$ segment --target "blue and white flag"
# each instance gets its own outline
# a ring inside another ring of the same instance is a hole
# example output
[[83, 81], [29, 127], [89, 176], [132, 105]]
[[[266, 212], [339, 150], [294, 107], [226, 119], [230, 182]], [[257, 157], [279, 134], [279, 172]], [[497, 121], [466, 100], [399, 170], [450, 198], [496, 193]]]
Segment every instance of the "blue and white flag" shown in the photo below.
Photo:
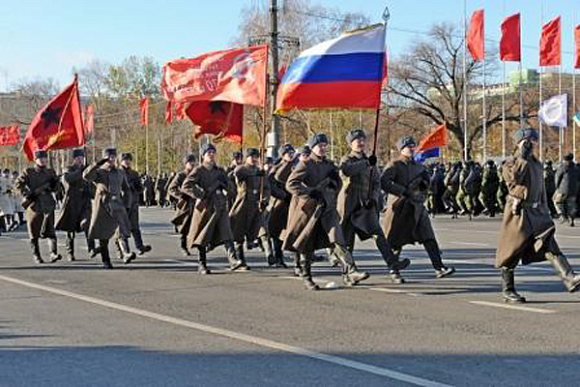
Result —
[[428, 159], [431, 158], [436, 158], [440, 157], [440, 148], [430, 148], [432, 149], [427, 149], [416, 153], [414, 157], [416, 162], [423, 163]]
[[580, 126], [580, 113], [576, 113], [574, 117], [573, 118], [573, 119], [577, 126]]
[[547, 100], [542, 103], [538, 114], [540, 121], [544, 124], [549, 126], [553, 126], [563, 128], [567, 126], [568, 122], [567, 110], [568, 108], [567, 94], [561, 94], [553, 97]]

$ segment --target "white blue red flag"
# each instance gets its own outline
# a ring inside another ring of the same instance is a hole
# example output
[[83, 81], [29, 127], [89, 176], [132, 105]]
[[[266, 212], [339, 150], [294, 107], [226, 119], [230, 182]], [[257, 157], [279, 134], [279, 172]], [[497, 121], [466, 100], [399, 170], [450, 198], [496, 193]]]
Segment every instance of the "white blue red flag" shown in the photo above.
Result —
[[328, 109], [332, 108], [341, 109], [345, 108], [378, 109], [380, 105], [381, 87], [385, 72], [385, 25], [379, 24], [346, 33], [335, 39], [323, 42], [301, 53], [295, 61], [290, 65], [281, 82], [278, 93], [277, 111], [288, 111], [294, 109]]

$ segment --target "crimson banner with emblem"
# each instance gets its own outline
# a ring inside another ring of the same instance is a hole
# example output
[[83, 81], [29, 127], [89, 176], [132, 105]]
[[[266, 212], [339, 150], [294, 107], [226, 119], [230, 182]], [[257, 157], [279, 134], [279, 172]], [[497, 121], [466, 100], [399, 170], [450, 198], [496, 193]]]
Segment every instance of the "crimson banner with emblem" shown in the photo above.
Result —
[[8, 146], [17, 145], [20, 141], [20, 126], [16, 125], [10, 125], [12, 126], [0, 127], [0, 146]]

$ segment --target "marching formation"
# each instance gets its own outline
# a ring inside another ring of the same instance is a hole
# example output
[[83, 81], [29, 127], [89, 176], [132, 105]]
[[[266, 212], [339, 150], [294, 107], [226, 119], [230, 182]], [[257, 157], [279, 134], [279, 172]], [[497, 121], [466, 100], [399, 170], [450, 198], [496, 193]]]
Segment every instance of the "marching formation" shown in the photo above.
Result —
[[[289, 143], [279, 148], [280, 159], [275, 163], [265, 159], [259, 150], [251, 148], [234, 154], [231, 165], [226, 169], [216, 163], [217, 148], [211, 144], [202, 145], [199, 161], [194, 155], [186, 156], [182, 170], [168, 178], [161, 176], [156, 182], [132, 169], [132, 155], [126, 152], [118, 158], [116, 148], [104, 148], [102, 160], [86, 166], [83, 149], [75, 149], [72, 154], [72, 163], [60, 178], [47, 164], [47, 151], [39, 150], [34, 153], [34, 165], [18, 176], [5, 169], [0, 180], [0, 205], [4, 230], [11, 231], [26, 222], [33, 258], [38, 263], [44, 263], [39, 246], [39, 239], [48, 239], [51, 263], [62, 259], [57, 248], [56, 230], [66, 231], [66, 258], [75, 261], [75, 238], [79, 233], [86, 237], [90, 258], [100, 255], [104, 269], [112, 269], [109, 240], [113, 239], [119, 257], [127, 265], [138, 257], [128, 242], [132, 238], [138, 255], [149, 253], [152, 247], [145, 244], [139, 226], [139, 206], [154, 204], [150, 192], [159, 187], [155, 200], [160, 207], [171, 202], [175, 211], [171, 222], [179, 236], [179, 249], [186, 256], [197, 255], [199, 274], [211, 274], [206, 253], [217, 248], [225, 249], [230, 271], [250, 271], [245, 255], [248, 249], [260, 248], [269, 267], [288, 268], [284, 252], [292, 253], [294, 271], [309, 291], [319, 289], [312, 275], [312, 264], [323, 259], [315, 253], [325, 249], [330, 264], [340, 269], [344, 286], [354, 286], [370, 277], [358, 267], [353, 257], [356, 238], [363, 240], [373, 239], [384, 261], [388, 279], [394, 284], [404, 283], [403, 271], [411, 265], [410, 259], [400, 257], [403, 248], [410, 244], [422, 243], [431, 262], [435, 279], [455, 274], [455, 269], [444, 262], [430, 218], [440, 213], [473, 217], [483, 214], [493, 217], [504, 211], [495, 261], [503, 282], [503, 298], [508, 302], [526, 302], [515, 290], [514, 271], [517, 265], [549, 260], [569, 291], [576, 291], [580, 286], [580, 276], [575, 274], [556, 243], [554, 217], [573, 226], [580, 195], [580, 169], [568, 155], [555, 172], [551, 163], [542, 164], [537, 157], [537, 131], [533, 129], [519, 130], [514, 138], [517, 145], [514, 157], [504, 161], [498, 166], [491, 160], [482, 165], [472, 161], [426, 166], [415, 160], [416, 141], [408, 135], [397, 141], [399, 157], [381, 170], [376, 156], [367, 154], [367, 136], [362, 129], [349, 132], [346, 140], [351, 150], [337, 165], [327, 157], [328, 140], [325, 134], [315, 134], [298, 152]], [[55, 220], [56, 196], [62, 200], [61, 209]]]

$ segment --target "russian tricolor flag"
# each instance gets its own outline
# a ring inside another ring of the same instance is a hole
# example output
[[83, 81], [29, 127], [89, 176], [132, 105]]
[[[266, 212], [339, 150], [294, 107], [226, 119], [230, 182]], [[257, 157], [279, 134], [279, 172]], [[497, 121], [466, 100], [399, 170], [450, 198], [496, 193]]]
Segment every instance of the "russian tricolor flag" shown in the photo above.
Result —
[[299, 56], [290, 66], [281, 82], [278, 93], [277, 111], [285, 111], [296, 109], [357, 108], [379, 109], [380, 103], [381, 87], [385, 71], [385, 27], [382, 23], [347, 33], [338, 38], [321, 43], [303, 52]]

